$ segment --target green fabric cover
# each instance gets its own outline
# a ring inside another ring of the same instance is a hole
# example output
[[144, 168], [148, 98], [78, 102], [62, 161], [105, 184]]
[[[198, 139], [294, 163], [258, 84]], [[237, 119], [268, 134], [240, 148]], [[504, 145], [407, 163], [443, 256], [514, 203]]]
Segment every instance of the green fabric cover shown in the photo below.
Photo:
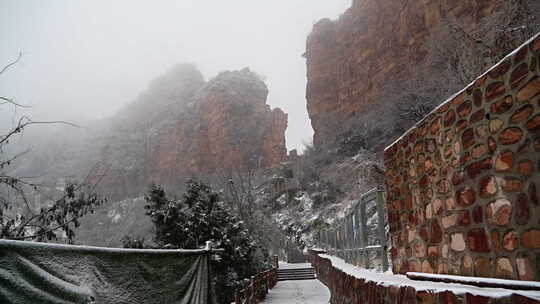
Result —
[[217, 303], [210, 283], [210, 252], [202, 250], [150, 250], [105, 248], [0, 240], [0, 303], [116, 303], [150, 303], [213, 304]]

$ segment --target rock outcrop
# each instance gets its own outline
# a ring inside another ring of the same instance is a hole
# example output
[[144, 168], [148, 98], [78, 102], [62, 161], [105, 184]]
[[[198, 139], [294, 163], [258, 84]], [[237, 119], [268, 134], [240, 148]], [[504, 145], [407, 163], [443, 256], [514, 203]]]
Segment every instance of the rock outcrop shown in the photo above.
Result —
[[[336, 21], [325, 19], [318, 22], [309, 36], [306, 51], [308, 75], [307, 96], [307, 107], [314, 133], [314, 142], [316, 146], [330, 141], [341, 129], [341, 124], [348, 119], [368, 111], [371, 105], [377, 103], [383, 87], [398, 75], [405, 78], [420, 66], [430, 66], [428, 38], [442, 23], [450, 20], [466, 31], [474, 30], [478, 24], [501, 9], [505, 1], [501, 0], [490, 1], [480, 0], [448, 1], [398, 1], [354, 0], [352, 7], [348, 10]], [[444, 37], [435, 37], [435, 41], [444, 41]]]
[[[239, 71], [224, 72], [207, 82], [193, 64], [178, 65], [151, 83], [148, 89], [135, 100], [110, 119], [91, 123], [84, 128], [73, 130], [51, 137], [38, 154], [41, 158], [32, 160], [24, 169], [33, 174], [36, 168], [43, 168], [51, 181], [66, 176], [84, 176], [89, 172], [101, 178], [100, 189], [110, 200], [120, 200], [139, 195], [145, 191], [149, 183], [154, 182], [168, 186], [182, 186], [188, 178], [227, 174], [232, 170], [266, 168], [286, 160], [285, 131], [287, 127], [287, 114], [278, 108], [272, 110], [266, 103], [268, 88], [258, 75], [247, 68]], [[59, 165], [47, 167], [46, 163]]]
[[180, 65], [153, 82], [147, 90], [108, 122], [113, 124], [95, 135], [88, 135], [86, 141], [95, 143], [95, 147], [81, 150], [94, 151], [84, 157], [100, 165], [100, 172], [106, 172], [99, 189], [113, 201], [82, 220], [77, 235], [77, 242], [102, 246], [122, 246], [122, 237], [127, 235], [142, 237], [154, 234], [150, 218], [144, 215], [144, 200], [141, 195], [152, 181], [165, 186], [170, 192], [179, 192], [189, 177], [209, 178], [213, 176], [221, 177], [232, 172], [236, 174], [245, 169], [253, 169], [270, 167], [286, 160], [285, 131], [287, 127], [287, 114], [278, 108], [272, 110], [266, 103], [268, 89], [258, 75], [246, 68], [240, 71], [223, 72], [206, 83], [196, 68], [190, 65]]
[[147, 147], [147, 170], [149, 178], [154, 181], [168, 183], [176, 177], [197, 174], [213, 174], [222, 171], [266, 167], [276, 164], [286, 159], [285, 132], [287, 125], [287, 114], [278, 108], [271, 110], [266, 103], [268, 92], [266, 85], [251, 71], [245, 69], [240, 71], [222, 73], [201, 88], [191, 106], [187, 108], [173, 121], [167, 121], [166, 125], [158, 122], [152, 128]]

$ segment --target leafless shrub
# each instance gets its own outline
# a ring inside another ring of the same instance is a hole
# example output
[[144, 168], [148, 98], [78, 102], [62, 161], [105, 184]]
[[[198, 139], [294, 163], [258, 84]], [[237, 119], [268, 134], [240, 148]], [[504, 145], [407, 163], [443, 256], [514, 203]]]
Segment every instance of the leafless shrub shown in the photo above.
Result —
[[428, 47], [432, 69], [441, 72], [444, 80], [440, 85], [455, 89], [464, 87], [486, 70], [530, 38], [540, 30], [540, 2], [535, 0], [511, 0], [501, 3], [502, 7], [495, 13], [482, 19], [481, 23], [472, 30], [468, 30], [455, 18], [446, 13], [448, 10], [441, 6], [443, 22], [436, 30], [432, 32], [431, 37], [428, 41]]
[[[57, 232], [63, 232], [69, 243], [74, 239], [74, 228], [78, 227], [80, 218], [84, 215], [91, 212], [105, 201], [96, 194], [95, 189], [102, 177], [92, 173], [81, 183], [71, 183], [60, 189], [55, 198], [49, 198], [50, 205], [37, 208], [31, 206], [28, 196], [29, 193], [36, 192], [44, 193], [46, 188], [41, 182], [40, 177], [18, 176], [10, 170], [12, 163], [28, 153], [29, 149], [13, 153], [7, 149], [13, 139], [21, 135], [25, 129], [33, 125], [44, 124], [60, 124], [77, 126], [71, 123], [63, 121], [36, 121], [24, 115], [14, 120], [13, 125], [0, 133], [0, 238], [23, 240], [45, 241], [57, 238]], [[0, 106], [26, 107], [10, 98], [0, 95]], [[0, 76], [20, 61], [22, 55], [20, 53], [15, 60], [0, 69]]]

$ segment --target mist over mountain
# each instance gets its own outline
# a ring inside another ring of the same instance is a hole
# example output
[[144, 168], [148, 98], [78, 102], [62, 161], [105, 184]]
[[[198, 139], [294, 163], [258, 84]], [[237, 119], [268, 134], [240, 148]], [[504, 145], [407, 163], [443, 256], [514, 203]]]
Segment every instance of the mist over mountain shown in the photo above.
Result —
[[[393, 1], [389, 0], [289, 1], [180, 1], [169, 3], [120, 1], [108, 4], [97, 2], [7, 2], [0, 4], [0, 18], [8, 26], [0, 28], [7, 46], [0, 48], [0, 90], [0, 133], [0, 239], [23, 240], [144, 249], [210, 249], [211, 242], [224, 250], [222, 258], [211, 257], [216, 274], [210, 284], [220, 291], [223, 304], [233, 302], [233, 291], [262, 282], [252, 276], [272, 267], [270, 257], [304, 262], [303, 249], [323, 247], [349, 262], [388, 275], [418, 272], [526, 280], [539, 279], [538, 212], [539, 93], [540, 49], [540, 2], [533, 0]], [[326, 258], [309, 253], [319, 263]], [[18, 56], [18, 48], [32, 49]], [[385, 284], [372, 284], [385, 292]]]

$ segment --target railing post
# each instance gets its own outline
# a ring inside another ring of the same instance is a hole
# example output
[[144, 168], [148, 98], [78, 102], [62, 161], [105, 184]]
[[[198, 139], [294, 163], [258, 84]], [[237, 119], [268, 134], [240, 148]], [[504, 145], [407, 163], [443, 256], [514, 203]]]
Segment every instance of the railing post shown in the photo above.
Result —
[[251, 289], [250, 295], [249, 304], [255, 304], [255, 302], [253, 301], [256, 297], [255, 282], [255, 278], [256, 277], [252, 276], [250, 278], [250, 291]]
[[347, 262], [352, 263], [353, 261], [354, 239], [354, 230], [353, 219], [353, 215], [352, 213], [348, 215], [348, 257], [349, 261]]
[[324, 229], [326, 244], [325, 245], [325, 251], [328, 251], [330, 246], [329, 243], [330, 243], [329, 238], [329, 231], [328, 227]]
[[343, 221], [340, 221], [339, 232], [339, 240], [340, 254], [340, 258], [344, 259], [344, 228]]
[[367, 227], [366, 220], [367, 222], [366, 213], [365, 206], [366, 206], [364, 198], [366, 196], [362, 196], [359, 203], [359, 217], [360, 237], [360, 246], [362, 259], [362, 263], [363, 267], [368, 268], [368, 254], [366, 248], [368, 243], [367, 232]]
[[267, 295], [269, 291], [270, 287], [269, 288], [270, 282], [270, 271], [267, 271], [265, 274], [264, 278], [265, 290], [265, 295]]
[[242, 304], [241, 297], [240, 299], [240, 294], [238, 290], [235, 290], [234, 296], [235, 302], [235, 304]]
[[381, 249], [381, 255], [383, 266], [383, 271], [387, 271], [389, 266], [386, 246], [387, 244], [385, 226], [384, 198], [383, 194], [385, 189], [379, 185], [377, 191], [377, 202], [378, 224], [378, 230], [379, 238]]
[[335, 253], [335, 232], [333, 228], [330, 231], [330, 254], [334, 255]]
[[344, 255], [343, 259], [347, 262], [348, 262], [348, 239], [348, 216], [345, 216], [343, 219], [343, 245]]
[[[384, 186], [380, 185], [359, 196], [359, 200], [352, 205], [352, 212], [341, 218], [335, 220], [333, 224], [319, 231], [319, 245], [325, 248], [327, 253], [341, 258], [348, 263], [367, 268], [374, 266], [370, 258], [370, 251], [381, 252], [381, 264], [383, 271], [387, 271], [389, 267], [389, 258], [387, 250], [386, 220], [385, 191]], [[372, 216], [376, 218], [377, 227], [368, 227], [367, 222]], [[379, 267], [378, 258], [375, 266]], [[373, 214], [376, 209], [377, 215]], [[370, 244], [370, 236], [372, 240]]]

